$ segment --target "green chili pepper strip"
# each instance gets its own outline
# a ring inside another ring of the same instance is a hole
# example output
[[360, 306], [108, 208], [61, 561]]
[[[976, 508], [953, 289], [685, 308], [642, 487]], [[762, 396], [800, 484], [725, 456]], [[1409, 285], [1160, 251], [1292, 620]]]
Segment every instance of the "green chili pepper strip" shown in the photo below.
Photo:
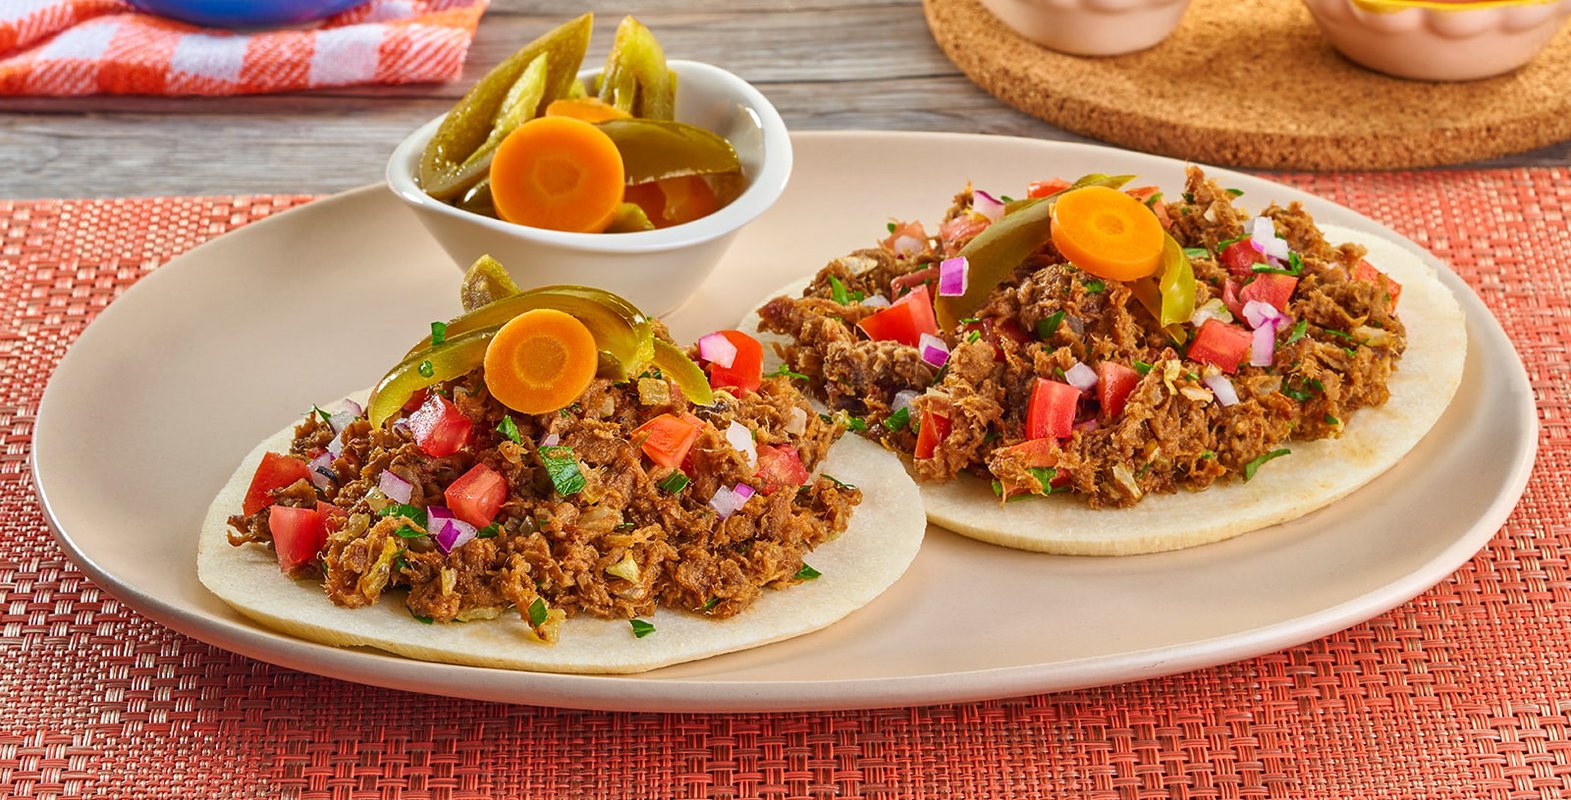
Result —
[[674, 345], [662, 339], [656, 338], [653, 343], [654, 349], [652, 364], [661, 370], [662, 374], [675, 382], [689, 401], [698, 405], [710, 405], [714, 403], [713, 392], [707, 377], [699, 366], [689, 359], [683, 351]]
[[[378, 426], [398, 413], [404, 405], [418, 390], [462, 376], [482, 364], [486, 349], [496, 329], [491, 328], [448, 339], [443, 344], [424, 349], [407, 357], [384, 376], [373, 391], [368, 407], [368, 418], [373, 426]], [[421, 366], [429, 363], [429, 374], [422, 374]]]
[[586, 52], [592, 28], [592, 14], [586, 14], [549, 32], [525, 46], [482, 77], [448, 114], [422, 153], [420, 167], [420, 183], [425, 192], [436, 199], [447, 200], [459, 196], [485, 176], [489, 168], [490, 152], [479, 152], [488, 141], [512, 90], [539, 56], [546, 54], [544, 86], [533, 109], [520, 108], [505, 118], [522, 121], [537, 115], [546, 103], [568, 94]]
[[740, 164], [733, 146], [723, 137], [702, 128], [677, 122], [645, 119], [619, 119], [599, 123], [598, 127], [612, 139], [622, 157], [627, 184], [637, 184], [665, 179], [696, 175], [740, 173]]
[[467, 313], [497, 300], [522, 292], [503, 266], [489, 255], [483, 255], [472, 264], [465, 274], [460, 290], [461, 305]]
[[1176, 325], [1188, 322], [1194, 312], [1196, 300], [1196, 282], [1192, 266], [1183, 249], [1170, 234], [1165, 234], [1159, 287], [1161, 296], [1160, 321], [1164, 326]]
[[[1132, 294], [1153, 317], [1160, 322], [1163, 309], [1163, 298], [1155, 278], [1147, 277], [1134, 281], [1126, 282]], [[1182, 345], [1188, 338], [1187, 330], [1180, 324], [1163, 325], [1163, 331], [1176, 343]]]
[[668, 67], [662, 47], [649, 29], [629, 15], [619, 25], [599, 83], [599, 99], [641, 119], [670, 120], [674, 117], [675, 79]]
[[[971, 317], [997, 286], [1011, 275], [1017, 266], [1050, 241], [1050, 214], [1061, 192], [1048, 197], [1026, 201], [978, 234], [957, 254], [969, 260], [968, 289], [962, 296], [940, 296], [935, 299], [935, 310], [941, 330], [953, 331], [961, 318]], [[1093, 173], [1078, 180], [1065, 192], [1091, 185], [1120, 188], [1135, 176], [1110, 176]]]
[[[526, 311], [544, 308], [556, 309], [572, 315], [585, 325], [594, 337], [600, 352], [600, 375], [616, 380], [627, 380], [637, 375], [653, 357], [653, 334], [650, 321], [636, 307], [614, 294], [589, 287], [558, 285], [529, 290], [502, 298], [462, 315], [448, 323], [447, 335], [450, 339], [475, 331], [497, 328]], [[431, 346], [428, 336], [411, 351], [407, 358], [414, 358]]]
[[615, 216], [604, 232], [609, 233], [618, 233], [654, 230], [655, 226], [649, 218], [643, 208], [633, 203], [624, 202], [619, 205]]

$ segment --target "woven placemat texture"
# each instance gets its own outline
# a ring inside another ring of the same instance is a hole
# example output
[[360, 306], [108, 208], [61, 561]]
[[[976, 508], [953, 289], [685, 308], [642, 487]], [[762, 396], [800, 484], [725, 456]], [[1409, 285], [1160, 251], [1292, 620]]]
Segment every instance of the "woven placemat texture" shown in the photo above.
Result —
[[1540, 462], [1522, 504], [1486, 549], [1446, 582], [1388, 614], [1325, 639], [1260, 658], [1162, 679], [1078, 692], [951, 706], [823, 714], [665, 715], [566, 711], [444, 699], [355, 685], [286, 670], [217, 650], [145, 620], [87, 581], [54, 544], [36, 505], [26, 465], [30, 431], [43, 385], [57, 359], [97, 311], [155, 266], [209, 237], [307, 201], [304, 196], [0, 203], [0, 638], [0, 797], [338, 798], [623, 797], [656, 798], [1072, 798], [1098, 800], [1305, 798], [1541, 799], [1571, 797], [1571, 443], [1571, 269], [1571, 169], [1540, 170], [1289, 176], [1286, 180], [1386, 222], [1456, 266], [1511, 331], [1537, 390], [1542, 426]]

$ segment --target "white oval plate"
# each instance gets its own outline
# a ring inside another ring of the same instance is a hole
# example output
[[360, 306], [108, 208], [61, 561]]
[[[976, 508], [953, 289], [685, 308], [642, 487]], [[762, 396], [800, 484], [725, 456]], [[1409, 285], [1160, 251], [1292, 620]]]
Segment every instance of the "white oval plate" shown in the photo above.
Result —
[[[1385, 612], [1445, 578], [1485, 544], [1521, 497], [1535, 454], [1537, 422], [1526, 373], [1500, 326], [1466, 285], [1432, 256], [1407, 242], [1435, 267], [1465, 308], [1470, 344], [1463, 384], [1438, 426], [1395, 468], [1349, 498], [1299, 520], [1222, 543], [1176, 552], [1125, 558], [1059, 557], [999, 549], [934, 528], [907, 576], [873, 603], [824, 631], [765, 647], [632, 676], [538, 674], [420, 662], [369, 650], [332, 648], [278, 634], [249, 622], [204, 589], [194, 576], [197, 533], [209, 502], [245, 452], [311, 405], [371, 385], [433, 321], [457, 313], [457, 271], [386, 189], [374, 186], [325, 199], [220, 237], [154, 271], [99, 315], [61, 361], [42, 399], [33, 440], [34, 475], [41, 502], [62, 547], [98, 585], [153, 619], [216, 646], [287, 667], [380, 686], [497, 701], [632, 711], [822, 710], [966, 701], [1142, 679], [1237, 660], [1314, 639]], [[1028, 180], [1093, 172], [1131, 173], [1175, 191], [1183, 179], [1179, 161], [1095, 146], [985, 136], [864, 132], [797, 134], [795, 175], [781, 202], [748, 229], [692, 302], [668, 319], [679, 341], [734, 323], [767, 291], [879, 236], [888, 217], [936, 219], [967, 178], [999, 191], [1019, 191]], [[1319, 220], [1407, 241], [1355, 212], [1267, 180], [1213, 169], [1255, 209], [1271, 201], [1301, 200]]]

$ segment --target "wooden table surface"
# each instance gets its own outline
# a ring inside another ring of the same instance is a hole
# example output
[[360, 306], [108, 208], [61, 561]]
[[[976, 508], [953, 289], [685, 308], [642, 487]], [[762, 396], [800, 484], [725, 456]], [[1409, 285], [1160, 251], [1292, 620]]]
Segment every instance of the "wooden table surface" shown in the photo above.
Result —
[[[480, 27], [461, 82], [393, 87], [353, 87], [304, 93], [220, 98], [91, 97], [81, 98], [0, 98], [0, 198], [332, 192], [380, 180], [387, 154], [409, 131], [448, 108], [464, 88], [517, 47], [586, 6], [598, 13], [591, 63], [602, 59], [621, 14], [630, 6], [654, 29], [672, 56], [719, 64], [762, 88], [793, 129], [887, 129], [979, 132], [1071, 140], [1084, 139], [1007, 107], [970, 83], [940, 52], [927, 31], [919, 0], [646, 0], [565, 4], [548, 0], [494, 0]], [[1475, 166], [1571, 165], [1571, 141]]]

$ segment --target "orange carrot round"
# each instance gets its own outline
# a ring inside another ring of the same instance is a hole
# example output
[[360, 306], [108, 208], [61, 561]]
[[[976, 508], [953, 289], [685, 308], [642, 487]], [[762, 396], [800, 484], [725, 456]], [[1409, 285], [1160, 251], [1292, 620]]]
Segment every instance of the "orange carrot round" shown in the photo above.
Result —
[[490, 170], [491, 192], [497, 214], [506, 221], [547, 229], [575, 232], [601, 232], [611, 222], [623, 197], [625, 173], [621, 156], [611, 138], [592, 124], [568, 116], [540, 117], [523, 124], [506, 137], [496, 150]]
[[547, 413], [566, 407], [584, 392], [598, 369], [598, 355], [596, 342], [587, 327], [571, 315], [554, 309], [536, 309], [517, 316], [501, 327], [489, 343], [484, 358], [484, 379], [493, 397], [510, 408], [525, 414]]
[[545, 116], [565, 116], [591, 123], [597, 123], [615, 119], [628, 119], [632, 116], [624, 111], [597, 98], [586, 97], [584, 98], [564, 98], [553, 101], [546, 107]]
[[1128, 281], [1150, 276], [1159, 269], [1164, 244], [1162, 227], [1150, 209], [1126, 193], [1111, 188], [1093, 186], [1074, 190], [1059, 196], [1051, 214], [1051, 238], [1059, 253], [1080, 269], [1106, 279]]

